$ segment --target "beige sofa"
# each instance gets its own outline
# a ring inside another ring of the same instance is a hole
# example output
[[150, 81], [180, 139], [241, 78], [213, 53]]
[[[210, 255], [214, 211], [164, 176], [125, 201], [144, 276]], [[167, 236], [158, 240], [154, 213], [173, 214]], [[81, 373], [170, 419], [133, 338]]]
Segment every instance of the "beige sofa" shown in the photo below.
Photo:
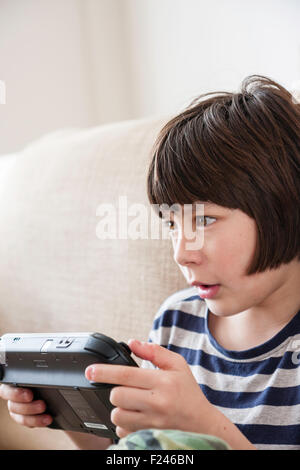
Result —
[[[162, 302], [168, 295], [187, 286], [173, 259], [170, 243], [166, 240], [139, 239], [103, 240], [97, 234], [99, 219], [97, 208], [103, 203], [117, 204], [119, 196], [127, 196], [128, 204], [139, 203], [148, 204], [145, 183], [151, 148], [156, 135], [166, 119], [153, 119], [123, 122], [87, 129], [69, 129], [52, 133], [27, 146], [23, 151], [0, 157], [0, 334], [12, 332], [98, 331], [125, 342], [130, 338], [146, 339], [155, 313]], [[73, 445], [63, 432], [49, 429], [29, 429], [14, 423], [8, 413], [6, 403], [0, 400], [0, 449], [73, 449]]]

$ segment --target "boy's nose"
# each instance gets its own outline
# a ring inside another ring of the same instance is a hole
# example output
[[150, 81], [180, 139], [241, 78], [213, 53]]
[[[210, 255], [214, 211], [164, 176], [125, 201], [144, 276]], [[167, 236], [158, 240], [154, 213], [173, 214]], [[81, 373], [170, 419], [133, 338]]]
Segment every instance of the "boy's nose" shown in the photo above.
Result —
[[184, 266], [191, 263], [200, 264], [203, 255], [201, 250], [202, 246], [201, 243], [194, 241], [188, 239], [181, 235], [172, 240], [173, 244], [174, 254], [174, 261], [180, 265]]

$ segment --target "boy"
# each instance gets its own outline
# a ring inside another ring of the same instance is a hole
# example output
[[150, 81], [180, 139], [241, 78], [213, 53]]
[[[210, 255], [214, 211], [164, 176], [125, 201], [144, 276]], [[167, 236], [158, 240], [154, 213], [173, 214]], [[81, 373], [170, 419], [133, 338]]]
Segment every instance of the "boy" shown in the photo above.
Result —
[[[194, 226], [204, 232], [204, 245], [199, 249], [188, 249], [181, 212], [159, 213], [170, 228], [175, 260], [191, 287], [169, 297], [158, 310], [148, 344], [132, 340], [128, 343], [133, 353], [145, 360], [141, 369], [96, 364], [85, 370], [88, 380], [117, 384], [111, 393], [111, 400], [115, 407], [111, 415], [120, 438], [145, 428], [170, 429], [212, 435], [226, 441], [232, 449], [300, 449], [299, 405], [300, 401], [300, 372], [298, 356], [300, 333], [300, 106], [283, 87], [265, 77], [251, 76], [243, 81], [240, 93], [207, 94], [194, 101], [190, 107], [174, 118], [162, 129], [156, 143], [148, 177], [148, 194], [150, 203], [171, 206], [175, 203], [184, 211], [187, 204], [204, 204], [204, 215], [193, 219]], [[39, 426], [45, 416], [30, 395], [25, 403], [19, 392], [11, 387], [1, 387], [2, 398], [9, 400], [9, 411], [16, 421], [28, 426]], [[108, 440], [78, 434], [73, 438], [80, 448], [107, 448]]]

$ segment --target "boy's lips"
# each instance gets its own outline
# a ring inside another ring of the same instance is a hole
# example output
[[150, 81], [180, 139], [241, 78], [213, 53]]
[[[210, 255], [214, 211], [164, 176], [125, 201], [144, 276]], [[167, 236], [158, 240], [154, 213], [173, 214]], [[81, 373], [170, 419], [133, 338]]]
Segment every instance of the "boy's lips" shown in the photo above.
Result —
[[191, 284], [191, 285], [197, 287], [199, 290], [201, 298], [205, 299], [209, 299], [214, 297], [217, 293], [219, 291], [220, 285], [221, 284], [203, 284], [196, 281], [192, 283]]
[[190, 284], [191, 286], [202, 287], [210, 287], [218, 285], [221, 285], [219, 284], [213, 284], [201, 282], [195, 281]]

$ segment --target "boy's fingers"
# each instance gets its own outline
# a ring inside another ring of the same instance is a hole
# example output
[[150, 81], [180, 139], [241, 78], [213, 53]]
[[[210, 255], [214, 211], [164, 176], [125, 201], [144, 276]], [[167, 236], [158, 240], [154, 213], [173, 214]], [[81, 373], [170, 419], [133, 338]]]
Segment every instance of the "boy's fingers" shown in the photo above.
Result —
[[38, 416], [26, 416], [10, 412], [10, 414], [12, 418], [15, 422], [24, 426], [31, 427], [45, 427], [52, 423], [52, 417], [49, 415], [45, 415], [45, 414]]
[[8, 400], [8, 408], [9, 412], [17, 414], [26, 415], [32, 415], [44, 413], [46, 409], [46, 405], [44, 401], [40, 400], [38, 400], [28, 403], [20, 403]]
[[0, 387], [0, 397], [5, 400], [9, 400], [21, 403], [25, 403], [30, 402], [33, 400], [33, 394], [31, 390], [29, 389], [14, 387], [6, 384], [2, 384]]
[[161, 369], [166, 370], [180, 370], [183, 366], [185, 362], [182, 356], [159, 345], [154, 343], [141, 342], [137, 340], [133, 339], [134, 340], [129, 340], [128, 344], [130, 348], [134, 354], [142, 359], [152, 362], [156, 366]]
[[94, 364], [87, 367], [85, 372], [86, 378], [91, 381], [99, 383], [130, 386], [144, 389], [148, 389], [154, 386], [156, 381], [153, 375], [154, 371], [130, 366], [103, 364]]
[[145, 414], [137, 411], [130, 411], [118, 408], [114, 408], [111, 413], [111, 419], [113, 423], [117, 426], [125, 429], [132, 432], [150, 427], [146, 424], [147, 418]]
[[133, 339], [129, 345], [132, 351], [137, 355], [142, 358], [150, 361], [161, 370], [146, 369], [121, 365], [99, 364], [90, 365], [85, 372], [87, 379], [94, 382], [135, 387], [143, 389], [151, 389], [155, 387], [159, 376], [162, 372], [162, 370], [179, 371], [184, 368], [188, 368], [186, 361], [180, 355], [158, 345], [150, 343], [141, 343]]
[[116, 386], [111, 390], [110, 397], [110, 401], [114, 406], [128, 410], [137, 411], [144, 411], [150, 408], [151, 403], [151, 399], [153, 399], [153, 391], [137, 388], [120, 386]]

